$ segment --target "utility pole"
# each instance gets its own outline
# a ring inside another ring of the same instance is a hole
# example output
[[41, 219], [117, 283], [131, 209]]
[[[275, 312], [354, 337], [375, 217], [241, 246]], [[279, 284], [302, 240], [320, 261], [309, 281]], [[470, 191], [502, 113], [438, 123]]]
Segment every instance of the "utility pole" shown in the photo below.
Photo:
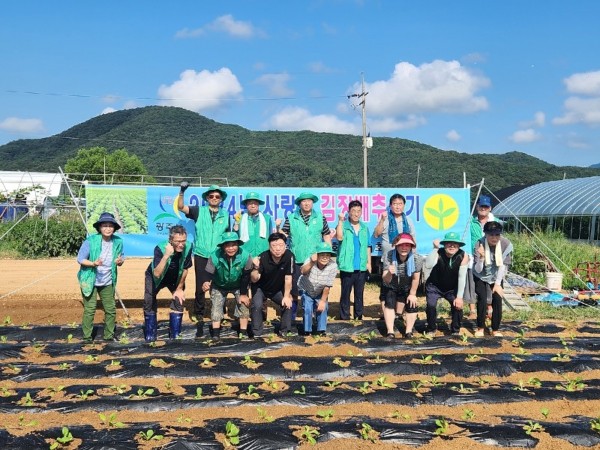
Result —
[[363, 172], [364, 188], [368, 188], [368, 158], [367, 154], [368, 148], [372, 148], [372, 139], [367, 135], [366, 128], [366, 96], [369, 92], [365, 92], [364, 78], [364, 74], [361, 72], [361, 93], [357, 94], [349, 95], [348, 98], [355, 97], [361, 100], [359, 104], [361, 106], [362, 114], [362, 132], [363, 154]]

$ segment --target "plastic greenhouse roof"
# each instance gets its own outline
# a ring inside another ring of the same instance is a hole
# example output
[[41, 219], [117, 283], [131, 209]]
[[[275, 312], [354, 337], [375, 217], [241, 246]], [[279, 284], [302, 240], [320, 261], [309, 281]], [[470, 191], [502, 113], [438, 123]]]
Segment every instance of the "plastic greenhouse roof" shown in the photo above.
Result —
[[502, 217], [515, 216], [562, 216], [569, 215], [592, 216], [600, 214], [600, 176], [545, 182], [529, 187], [517, 192], [504, 200], [502, 204], [497, 205], [493, 211], [494, 215]]

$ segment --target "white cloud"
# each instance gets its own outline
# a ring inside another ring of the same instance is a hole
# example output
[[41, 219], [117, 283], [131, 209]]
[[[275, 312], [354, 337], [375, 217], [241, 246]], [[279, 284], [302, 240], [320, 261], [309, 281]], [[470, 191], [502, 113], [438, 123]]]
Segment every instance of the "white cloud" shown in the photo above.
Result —
[[284, 131], [295, 131], [308, 130], [318, 132], [324, 132], [344, 134], [362, 134], [362, 129], [360, 124], [347, 122], [340, 119], [334, 115], [311, 115], [309, 111], [303, 108], [297, 107], [287, 107], [271, 117], [265, 125], [267, 128]]
[[542, 138], [541, 134], [532, 128], [527, 128], [529, 129], [515, 131], [509, 138], [512, 142], [517, 143], [529, 143], [537, 141]]
[[221, 107], [227, 100], [238, 99], [243, 89], [236, 76], [227, 68], [222, 68], [214, 72], [204, 70], [200, 72], [196, 72], [192, 69], [186, 70], [180, 74], [180, 79], [169, 85], [161, 85], [158, 90], [159, 103], [162, 105], [177, 106], [197, 112]]
[[[457, 113], [474, 113], [488, 108], [487, 98], [476, 95], [478, 91], [489, 86], [491, 82], [485, 77], [475, 73], [463, 66], [457, 61], [448, 61], [436, 60], [418, 67], [406, 62], [398, 63], [390, 79], [368, 84], [366, 89], [369, 93], [367, 97], [367, 106], [370, 113], [375, 115], [394, 116], [404, 114], [432, 112]], [[356, 84], [350, 92], [354, 93], [360, 91], [360, 85]]]
[[600, 71], [596, 71], [594, 72], [576, 73], [563, 80], [569, 93], [579, 95], [600, 96]]
[[115, 112], [118, 110], [112, 107], [107, 107], [102, 110], [101, 115], [107, 114], [110, 113]]
[[446, 133], [446, 139], [453, 142], [459, 141], [462, 137], [456, 130], [452, 129]]
[[402, 120], [391, 118], [377, 118], [367, 121], [370, 130], [374, 132], [387, 133], [395, 131], [415, 128], [426, 124], [426, 121], [424, 117], [415, 115], [409, 115], [406, 119]]
[[556, 125], [565, 125], [581, 123], [594, 126], [600, 125], [600, 97], [594, 98], [568, 97], [564, 104], [564, 108], [566, 111], [563, 116], [553, 119], [552, 123]]
[[310, 71], [314, 73], [322, 73], [326, 74], [335, 73], [336, 71], [337, 70], [327, 67], [323, 62], [319, 61], [314, 61], [316, 62], [310, 62], [308, 66]]
[[38, 133], [44, 131], [44, 126], [42, 120], [38, 119], [26, 119], [15, 117], [9, 117], [0, 122], [0, 130], [2, 130], [11, 133]]
[[194, 38], [202, 36], [210, 32], [217, 32], [224, 33], [236, 38], [247, 39], [255, 37], [265, 37], [266, 35], [263, 31], [253, 26], [251, 22], [236, 20], [230, 13], [219, 17], [202, 27], [194, 29], [185, 28], [178, 31], [175, 36], [177, 38]]
[[285, 73], [281, 73], [277, 74], [266, 74], [259, 77], [255, 82], [268, 88], [269, 95], [277, 97], [289, 97], [293, 95], [294, 91], [287, 86], [287, 84], [291, 78], [289, 74]]
[[542, 112], [535, 112], [533, 120], [520, 122], [519, 125], [522, 128], [543, 127], [545, 126], [545, 122], [546, 118], [544, 113]]

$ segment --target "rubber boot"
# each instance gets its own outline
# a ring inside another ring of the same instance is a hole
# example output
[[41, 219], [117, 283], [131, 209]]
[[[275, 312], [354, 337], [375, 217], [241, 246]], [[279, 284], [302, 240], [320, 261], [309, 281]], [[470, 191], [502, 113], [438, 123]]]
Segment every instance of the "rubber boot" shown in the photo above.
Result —
[[204, 326], [203, 320], [199, 319], [196, 325], [196, 333], [195, 337], [198, 339], [202, 338], [204, 333]]
[[213, 330], [212, 336], [213, 340], [218, 341], [220, 340], [220, 334], [221, 328], [213, 328], [212, 332]]
[[180, 335], [183, 315], [183, 313], [171, 312], [169, 320], [169, 339], [176, 339]]
[[144, 313], [144, 319], [145, 323], [144, 328], [144, 336], [146, 342], [153, 342], [157, 340], [157, 318], [156, 313]]

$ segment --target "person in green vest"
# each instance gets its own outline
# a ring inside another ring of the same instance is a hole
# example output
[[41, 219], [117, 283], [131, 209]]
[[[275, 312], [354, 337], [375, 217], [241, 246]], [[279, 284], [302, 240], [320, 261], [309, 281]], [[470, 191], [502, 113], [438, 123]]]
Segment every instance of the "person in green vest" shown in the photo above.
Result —
[[345, 214], [339, 214], [339, 219], [336, 229], [336, 236], [339, 243], [338, 247], [337, 262], [340, 271], [341, 287], [340, 307], [339, 318], [343, 320], [350, 320], [350, 294], [354, 289], [354, 318], [362, 321], [364, 287], [371, 269], [371, 260], [370, 233], [366, 224], [361, 220], [362, 214], [362, 203], [358, 200], [353, 200], [348, 205], [347, 221]]
[[[243, 242], [242, 246], [252, 257], [256, 257], [265, 251], [269, 249], [268, 236], [277, 230], [271, 216], [260, 211], [258, 208], [266, 203], [257, 192], [250, 192], [246, 194], [242, 203], [246, 209], [246, 213], [238, 212], [235, 216], [235, 222], [233, 226], [233, 231], [237, 232], [241, 241]], [[277, 227], [281, 224], [281, 219], [277, 219], [275, 223]]]
[[144, 312], [145, 330], [144, 336], [147, 343], [157, 340], [157, 294], [165, 287], [172, 293], [172, 300], [170, 305], [169, 328], [169, 338], [174, 339], [180, 335], [183, 313], [183, 307], [185, 299], [185, 282], [189, 268], [192, 267], [192, 243], [187, 241], [187, 231], [182, 225], [173, 225], [169, 231], [169, 239], [155, 246], [153, 260], [146, 270], [143, 307]]
[[208, 280], [205, 268], [210, 256], [216, 249], [221, 240], [222, 234], [230, 229], [229, 224], [229, 215], [220, 205], [227, 197], [227, 193], [215, 185], [211, 185], [202, 195], [202, 199], [208, 204], [204, 206], [184, 205], [184, 194], [190, 183], [183, 181], [181, 185], [177, 203], [178, 210], [183, 212], [187, 217], [195, 222], [195, 232], [193, 253], [196, 284], [194, 307], [194, 312], [197, 322], [196, 337], [200, 339], [203, 335], [203, 323], [206, 299], [203, 285]]
[[97, 297], [101, 299], [105, 314], [103, 335], [104, 341], [111, 341], [116, 340], [115, 335], [116, 308], [115, 301], [115, 288], [117, 280], [117, 268], [124, 263], [123, 242], [121, 238], [113, 233], [122, 228], [112, 213], [103, 212], [93, 226], [99, 233], [91, 235], [84, 241], [78, 252], [77, 261], [80, 265], [80, 269], [77, 275], [83, 299], [84, 311], [83, 310], [82, 329], [84, 342], [89, 343], [93, 342], [93, 326], [96, 309]]
[[248, 294], [251, 273], [253, 266], [253, 260], [249, 253], [241, 247], [242, 242], [235, 232], [225, 232], [217, 249], [211, 255], [206, 265], [207, 280], [203, 283], [203, 290], [209, 291], [212, 304], [211, 315], [213, 338], [216, 340], [220, 339], [220, 332], [221, 322], [224, 316], [223, 312], [226, 300], [228, 294], [233, 294], [236, 301], [235, 315], [239, 320], [239, 336], [247, 334], [248, 322], [250, 315], [250, 300]]
[[300, 274], [300, 268], [306, 259], [310, 257], [314, 249], [319, 243], [324, 242], [331, 244], [331, 240], [330, 229], [324, 216], [319, 212], [314, 209], [314, 204], [319, 201], [318, 197], [308, 192], [304, 192], [296, 197], [295, 202], [297, 209], [287, 217], [281, 231], [288, 239], [290, 249], [294, 256], [295, 261], [295, 265], [292, 289], [292, 295], [293, 301], [291, 311], [293, 321], [296, 317], [298, 301], [298, 289], [297, 284]]

